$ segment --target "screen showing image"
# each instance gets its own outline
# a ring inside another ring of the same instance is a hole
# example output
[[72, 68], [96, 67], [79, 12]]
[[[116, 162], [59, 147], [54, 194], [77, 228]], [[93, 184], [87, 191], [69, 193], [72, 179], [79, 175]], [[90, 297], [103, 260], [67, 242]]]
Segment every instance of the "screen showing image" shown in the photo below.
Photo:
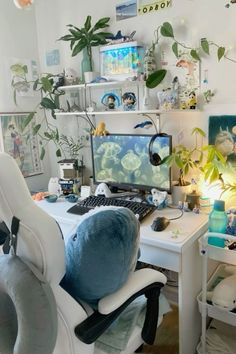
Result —
[[[115, 186], [121, 189], [132, 189], [149, 190], [152, 188], [156, 188], [162, 190], [170, 191], [170, 169], [167, 165], [153, 166], [149, 160], [149, 145], [152, 135], [134, 135], [113, 134], [106, 136], [101, 136], [91, 137], [92, 156], [93, 164], [94, 182], [97, 183], [105, 182], [109, 185]], [[162, 159], [171, 153], [171, 136], [161, 136], [156, 138], [153, 145], [153, 152], [158, 153]]]

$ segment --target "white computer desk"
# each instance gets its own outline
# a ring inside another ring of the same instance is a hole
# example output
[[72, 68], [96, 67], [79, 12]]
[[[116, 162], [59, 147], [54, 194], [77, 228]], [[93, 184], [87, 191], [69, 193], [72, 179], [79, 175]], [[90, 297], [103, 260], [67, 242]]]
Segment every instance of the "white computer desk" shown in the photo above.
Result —
[[[192, 212], [185, 212], [182, 218], [171, 222], [165, 231], [159, 232], [152, 231], [150, 224], [157, 215], [163, 215], [169, 218], [177, 216], [180, 210], [167, 208], [163, 210], [154, 212], [141, 223], [140, 244], [141, 242], [141, 261], [145, 262], [177, 272], [179, 282], [178, 295], [179, 317], [179, 341], [180, 345], [179, 354], [195, 354], [201, 331], [201, 318], [198, 310], [196, 297], [201, 289], [201, 259], [198, 248], [198, 239], [207, 229], [207, 215], [203, 214], [195, 214]], [[65, 240], [75, 231], [81, 217], [68, 213], [65, 211], [73, 205], [59, 198], [56, 203], [49, 203], [45, 201], [37, 202], [38, 205], [58, 221], [64, 234]]]

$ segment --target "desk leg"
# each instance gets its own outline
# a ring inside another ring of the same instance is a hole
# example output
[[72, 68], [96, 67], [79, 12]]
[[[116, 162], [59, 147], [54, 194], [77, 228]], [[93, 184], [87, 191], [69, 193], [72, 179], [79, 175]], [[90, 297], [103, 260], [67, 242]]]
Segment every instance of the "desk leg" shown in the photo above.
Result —
[[193, 244], [188, 247], [182, 254], [181, 271], [179, 274], [179, 342], [180, 349], [178, 354], [195, 354], [197, 345], [199, 341], [201, 332], [201, 316], [198, 310], [197, 300], [196, 298], [201, 290], [201, 257], [199, 254], [197, 239]]

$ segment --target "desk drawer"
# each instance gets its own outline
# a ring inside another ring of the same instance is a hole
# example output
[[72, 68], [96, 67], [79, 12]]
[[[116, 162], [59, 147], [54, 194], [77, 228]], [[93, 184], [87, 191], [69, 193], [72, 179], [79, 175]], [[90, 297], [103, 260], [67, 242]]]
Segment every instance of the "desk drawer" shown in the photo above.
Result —
[[176, 272], [181, 272], [181, 255], [180, 253], [176, 253], [171, 251], [159, 248], [158, 248], [148, 245], [141, 244], [141, 256], [139, 260], [143, 262], [144, 262], [164, 268], [175, 271]]

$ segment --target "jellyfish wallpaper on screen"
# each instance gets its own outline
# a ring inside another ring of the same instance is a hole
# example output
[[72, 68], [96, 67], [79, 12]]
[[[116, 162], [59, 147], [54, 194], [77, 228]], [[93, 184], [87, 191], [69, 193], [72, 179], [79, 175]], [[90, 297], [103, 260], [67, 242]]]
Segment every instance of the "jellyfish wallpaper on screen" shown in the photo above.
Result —
[[[106, 136], [92, 137], [92, 152], [94, 175], [95, 184], [103, 182], [120, 187], [121, 189], [125, 186], [127, 187], [148, 190], [154, 187], [163, 190], [170, 191], [170, 169], [166, 165], [154, 166], [149, 162], [149, 143], [152, 136], [148, 135], [127, 135], [114, 134]], [[162, 159], [171, 153], [171, 136], [162, 136], [155, 139], [153, 146], [153, 151], [158, 153]]]

